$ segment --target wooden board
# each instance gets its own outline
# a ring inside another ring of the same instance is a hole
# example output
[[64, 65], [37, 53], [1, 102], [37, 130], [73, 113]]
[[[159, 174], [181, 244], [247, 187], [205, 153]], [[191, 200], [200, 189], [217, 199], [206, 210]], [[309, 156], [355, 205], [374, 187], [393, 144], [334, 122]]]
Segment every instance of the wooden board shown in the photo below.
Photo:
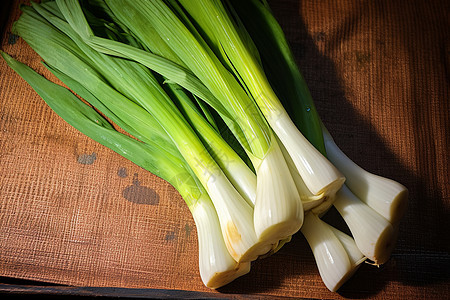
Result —
[[[444, 299], [450, 292], [449, 276], [450, 264], [448, 231], [450, 206], [448, 160], [449, 138], [449, 48], [448, 4], [443, 1], [343, 1], [283, 0], [270, 3], [288, 38], [315, 100], [319, 113], [342, 149], [356, 162], [372, 172], [395, 179], [408, 187], [411, 195], [409, 209], [400, 227], [399, 241], [390, 261], [380, 268], [365, 265], [336, 293], [329, 292], [322, 283], [311, 252], [304, 238], [299, 234], [276, 255], [254, 263], [250, 273], [218, 291], [211, 291], [203, 286], [199, 277], [196, 228], [189, 211], [178, 193], [168, 184], [79, 133], [54, 114], [25, 82], [0, 60], [0, 277], [17, 278], [81, 287], [73, 293], [86, 294], [90, 287], [103, 287], [96, 294], [121, 296], [152, 295], [152, 291], [169, 290], [176, 299], [178, 290], [229, 296], [280, 296], [300, 298]], [[40, 65], [40, 58], [19, 38], [11, 33], [11, 24], [20, 16], [19, 5], [25, 1], [2, 4], [3, 25], [1, 49], [51, 79], [56, 79]], [[3, 285], [0, 291], [27, 290], [23, 287]], [[126, 288], [117, 295], [110, 287]]]

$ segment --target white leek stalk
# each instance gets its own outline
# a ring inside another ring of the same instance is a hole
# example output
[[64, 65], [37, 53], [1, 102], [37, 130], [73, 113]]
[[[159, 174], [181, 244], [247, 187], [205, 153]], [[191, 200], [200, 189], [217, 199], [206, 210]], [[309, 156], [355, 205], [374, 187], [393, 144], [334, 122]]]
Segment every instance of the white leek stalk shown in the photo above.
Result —
[[355, 163], [343, 153], [334, 141], [327, 129], [322, 125], [325, 146], [329, 160], [346, 176], [346, 185], [360, 200], [364, 202], [393, 224], [397, 224], [406, 211], [408, 199], [408, 189], [396, 181], [373, 174], [363, 169]]
[[279, 142], [280, 147], [293, 179], [299, 195], [301, 199], [303, 205], [303, 209], [305, 212], [310, 210], [320, 205], [326, 198], [324, 194], [317, 195], [313, 195], [304, 182], [297, 169], [292, 159], [282, 143]]
[[347, 253], [352, 267], [354, 270], [353, 272], [357, 270], [362, 262], [363, 262], [367, 259], [357, 246], [355, 240], [350, 236], [336, 228], [332, 226], [327, 223], [325, 223], [333, 232], [339, 240], [343, 246]]
[[[137, 106], [106, 83], [98, 74], [102, 72], [101, 65], [109, 68], [109, 78], [118, 79], [109, 81], [119, 85], [118, 89], [128, 91], [144, 107], [151, 112], [151, 116], [159, 122], [175, 144], [177, 149], [191, 168], [210, 196], [218, 212], [222, 230], [230, 251], [239, 257], [232, 256], [238, 261], [249, 250], [253, 259], [270, 250], [271, 246], [261, 246], [258, 242], [253, 226], [253, 209], [236, 190], [210, 155], [187, 122], [173, 104], [155, 78], [134, 62], [119, 60], [96, 53], [93, 49], [85, 46], [80, 38], [74, 34], [70, 35], [82, 49], [77, 46], [61, 32], [70, 33], [70, 29], [67, 24], [51, 19], [62, 31], [57, 30], [44, 21], [39, 28], [29, 21], [39, 18], [23, 15], [16, 25], [18, 32], [47, 62], [83, 85], [92, 93], [120, 119], [136, 123], [134, 119], [129, 117], [130, 108]], [[78, 1], [58, 1], [58, 6], [65, 18], [69, 19], [73, 26], [83, 17]], [[127, 82], [132, 82], [136, 90], [132, 90], [126, 86]], [[125, 64], [129, 68], [127, 73], [119, 72]], [[64, 43], [58, 42], [62, 39], [69, 40]], [[239, 239], [229, 238], [239, 236]], [[143, 76], [138, 78], [137, 73]], [[142, 131], [142, 136], [147, 135]], [[148, 92], [138, 93], [144, 90]]]
[[383, 264], [388, 260], [395, 245], [395, 232], [393, 226], [383, 217], [359, 199], [344, 185], [340, 191], [336, 195], [334, 205], [342, 216], [349, 228], [360, 251], [377, 265]]
[[274, 244], [278, 243], [279, 240], [285, 239], [298, 231], [303, 223], [303, 209], [302, 202], [281, 150], [275, 138], [273, 136], [271, 146], [263, 159], [257, 169], [257, 191], [254, 213], [254, 225], [257, 236], [261, 240], [267, 240]]
[[[294, 193], [295, 187], [292, 179], [288, 179], [291, 175], [284, 165], [278, 166], [282, 180], [272, 180], [273, 161], [281, 163], [280, 156], [280, 150], [275, 141], [271, 139], [271, 131], [256, 105], [233, 75], [222, 64], [196, 32], [191, 32], [192, 28], [183, 23], [173, 11], [162, 1], [134, 1], [132, 4], [126, 1], [107, 1], [111, 9], [132, 29], [142, 23], [130, 18], [130, 14], [142, 16], [164, 41], [182, 61], [222, 103], [228, 114], [233, 117], [233, 124], [237, 124], [242, 134], [233, 132], [250, 157], [257, 173], [257, 186], [256, 197], [261, 196], [261, 200], [256, 199], [255, 205], [262, 208], [269, 208], [270, 217], [260, 208], [255, 209], [255, 223], [258, 232], [257, 236], [262, 244], [266, 238], [271, 243], [275, 244], [279, 240], [295, 233], [300, 227], [302, 223], [301, 211], [298, 194]], [[276, 212], [277, 207], [295, 207], [292, 213], [280, 209]], [[284, 192], [283, 197], [277, 197], [276, 202], [269, 196], [278, 195], [280, 191]], [[278, 237], [273, 236], [277, 227], [282, 227]], [[146, 42], [145, 36], [139, 39]], [[211, 198], [217, 193], [210, 193]], [[139, 36], [146, 33], [138, 32]], [[227, 123], [232, 131], [232, 126]], [[256, 215], [262, 213], [261, 217]]]
[[306, 185], [299, 173], [291, 157], [285, 148], [283, 144], [280, 143], [280, 147], [287, 163], [298, 192], [300, 196], [303, 206], [304, 211], [311, 211], [316, 214], [320, 215], [324, 213], [332, 206], [335, 196], [336, 191], [341, 185], [337, 185], [332, 188], [328, 188], [325, 192], [317, 195], [312, 194]]
[[[69, 90], [47, 80], [25, 65], [16, 61], [6, 54], [0, 51], [0, 53], [7, 63], [21, 76], [27, 81], [55, 112], [71, 125], [96, 141], [106, 146], [145, 169], [168, 181], [179, 191], [192, 213], [197, 229], [199, 245], [199, 263], [201, 279], [208, 288], [218, 288], [249, 272], [250, 268], [250, 262], [238, 264], [230, 255], [223, 239], [217, 214], [209, 196], [198, 183], [186, 162], [176, 150], [175, 145], [169, 141], [162, 144], [153, 141], [160, 142], [165, 139], [158, 136], [166, 134], [160, 130], [150, 131], [154, 139], [150, 139], [148, 143], [143, 143], [115, 130], [113, 126], [92, 108], [81, 101], [73, 94]], [[56, 72], [57, 77], [91, 103], [98, 103], [96, 97], [85, 89], [75, 81], [61, 73]], [[108, 111], [105, 111], [113, 120], [122, 125], [127, 125]]]
[[238, 19], [233, 19], [230, 13], [220, 1], [208, 0], [199, 0], [195, 1], [181, 0], [181, 4], [196, 22], [206, 36], [211, 48], [216, 50], [216, 55], [220, 55], [224, 61], [231, 65], [236, 77], [240, 78], [253, 97], [259, 108], [275, 133], [285, 147], [309, 190], [315, 195], [326, 194], [334, 194], [341, 187], [345, 180], [343, 176], [299, 131], [290, 118], [272, 89], [260, 64], [259, 57], [254, 51], [255, 47], [244, 28]]
[[215, 289], [225, 285], [237, 278], [250, 272], [250, 262], [237, 263], [230, 255], [223, 239], [217, 214], [213, 205], [207, 194], [203, 195], [204, 199], [200, 198], [190, 209], [194, 218], [197, 230], [199, 250], [199, 266], [201, 278], [206, 287]]
[[[266, 110], [265, 114], [268, 121], [271, 126], [276, 133], [278, 138], [280, 139], [291, 157], [299, 173], [304, 182], [313, 195], [318, 195], [327, 194], [332, 195], [336, 193], [345, 181], [344, 176], [306, 139], [298, 130], [286, 112], [280, 106], [279, 111], [274, 111]], [[263, 112], [265, 111], [262, 107]]]
[[253, 209], [231, 185], [226, 177], [223, 173], [216, 173], [210, 177], [206, 184], [206, 188], [213, 202], [219, 217], [221, 227], [224, 240], [230, 254], [237, 262], [244, 262], [256, 260], [260, 256], [265, 254], [272, 249], [272, 244], [264, 241], [259, 242], [253, 225]]
[[308, 242], [312, 250], [322, 279], [327, 288], [331, 291], [336, 291], [348, 278], [348, 276], [353, 270], [352, 266], [345, 248], [327, 224], [321, 220], [315, 214], [308, 212], [305, 216], [304, 223], [301, 230]]

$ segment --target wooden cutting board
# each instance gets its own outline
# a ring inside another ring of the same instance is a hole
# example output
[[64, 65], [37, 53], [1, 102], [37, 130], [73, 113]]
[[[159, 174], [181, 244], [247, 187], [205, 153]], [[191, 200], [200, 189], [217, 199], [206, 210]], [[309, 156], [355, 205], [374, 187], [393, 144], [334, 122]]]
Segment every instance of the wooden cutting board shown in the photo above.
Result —
[[[193, 291], [227, 295], [304, 297], [308, 298], [443, 299], [449, 295], [449, 182], [448, 178], [449, 120], [449, 43], [448, 4], [443, 1], [313, 1], [282, 0], [270, 3], [288, 38], [315, 100], [319, 113], [342, 149], [359, 164], [370, 171], [397, 180], [408, 187], [411, 193], [409, 210], [400, 227], [399, 241], [390, 261], [380, 268], [365, 265], [336, 293], [329, 292], [321, 282], [311, 251], [300, 233], [276, 255], [254, 263], [249, 274], [214, 292], [204, 287], [199, 277], [196, 228], [190, 213], [179, 194], [167, 183], [79, 133], [51, 111], [33, 90], [0, 60], [0, 276], [84, 287], [112, 287]], [[57, 80], [40, 65], [40, 58], [18, 37], [11, 33], [11, 25], [20, 15], [19, 4], [29, 2], [16, 0], [2, 4], [1, 49], [30, 66], [51, 80]], [[333, 210], [327, 218], [336, 221], [338, 216]]]

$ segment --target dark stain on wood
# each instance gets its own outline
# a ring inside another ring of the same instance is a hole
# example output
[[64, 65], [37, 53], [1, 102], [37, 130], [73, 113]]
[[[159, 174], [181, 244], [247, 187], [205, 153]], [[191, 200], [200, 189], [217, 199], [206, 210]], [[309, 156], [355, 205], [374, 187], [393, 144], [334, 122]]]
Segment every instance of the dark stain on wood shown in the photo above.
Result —
[[12, 33], [9, 33], [8, 36], [8, 43], [9, 45], [13, 45], [16, 44], [17, 40], [18, 40], [19, 36]]
[[92, 165], [95, 161], [97, 157], [96, 153], [94, 152], [91, 154], [84, 153], [79, 155], [78, 154], [77, 161], [80, 164], [88, 165]]
[[326, 39], [326, 33], [322, 31], [318, 32], [313, 35], [313, 40], [317, 42], [324, 42]]
[[127, 171], [128, 170], [124, 167], [120, 167], [118, 170], [117, 175], [122, 178], [126, 178], [128, 176]]
[[371, 55], [370, 53], [366, 53], [361, 51], [356, 51], [355, 54], [357, 64], [360, 68], [364, 67], [370, 63], [371, 59]]
[[192, 226], [187, 223], [186, 222], [184, 229], [187, 237], [189, 237], [192, 230]]
[[166, 233], [164, 240], [168, 242], [171, 241], [173, 241], [176, 237], [176, 236], [174, 231], [170, 231]]
[[133, 184], [127, 187], [122, 191], [122, 195], [125, 199], [129, 201], [137, 204], [158, 205], [159, 203], [159, 196], [154, 190], [150, 188], [145, 186], [141, 186], [138, 179], [138, 175], [136, 172], [133, 177]]

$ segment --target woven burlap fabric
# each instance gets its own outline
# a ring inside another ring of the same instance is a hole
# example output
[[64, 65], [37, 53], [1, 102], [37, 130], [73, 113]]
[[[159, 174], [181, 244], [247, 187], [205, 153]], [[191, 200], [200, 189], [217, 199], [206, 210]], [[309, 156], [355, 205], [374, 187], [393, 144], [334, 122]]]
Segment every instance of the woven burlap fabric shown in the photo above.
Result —
[[[448, 238], [449, 192], [448, 166], [449, 102], [449, 11], [446, 1], [285, 1], [270, 1], [270, 3], [286, 34], [316, 103], [319, 113], [338, 144], [352, 159], [371, 172], [395, 179], [410, 189], [410, 203], [408, 211], [400, 226], [399, 241], [390, 261], [379, 269], [365, 264], [337, 294], [329, 293], [322, 283], [306, 240], [299, 234], [276, 255], [253, 264], [251, 273], [222, 288], [224, 292], [265, 294], [317, 298], [364, 297], [400, 299], [413, 298], [441, 298], [449, 293], [449, 268], [450, 263]], [[52, 112], [30, 87], [1, 61], [0, 72], [0, 276], [29, 279], [70, 285], [154, 288], [207, 291], [199, 279], [196, 226], [187, 208], [177, 191], [164, 181], [138, 167], [79, 133]], [[19, 38], [11, 34], [11, 24], [20, 14], [18, 7], [21, 1], [13, 1], [2, 35], [2, 49], [29, 65], [48, 78], [55, 80], [41, 65], [39, 57]]]

